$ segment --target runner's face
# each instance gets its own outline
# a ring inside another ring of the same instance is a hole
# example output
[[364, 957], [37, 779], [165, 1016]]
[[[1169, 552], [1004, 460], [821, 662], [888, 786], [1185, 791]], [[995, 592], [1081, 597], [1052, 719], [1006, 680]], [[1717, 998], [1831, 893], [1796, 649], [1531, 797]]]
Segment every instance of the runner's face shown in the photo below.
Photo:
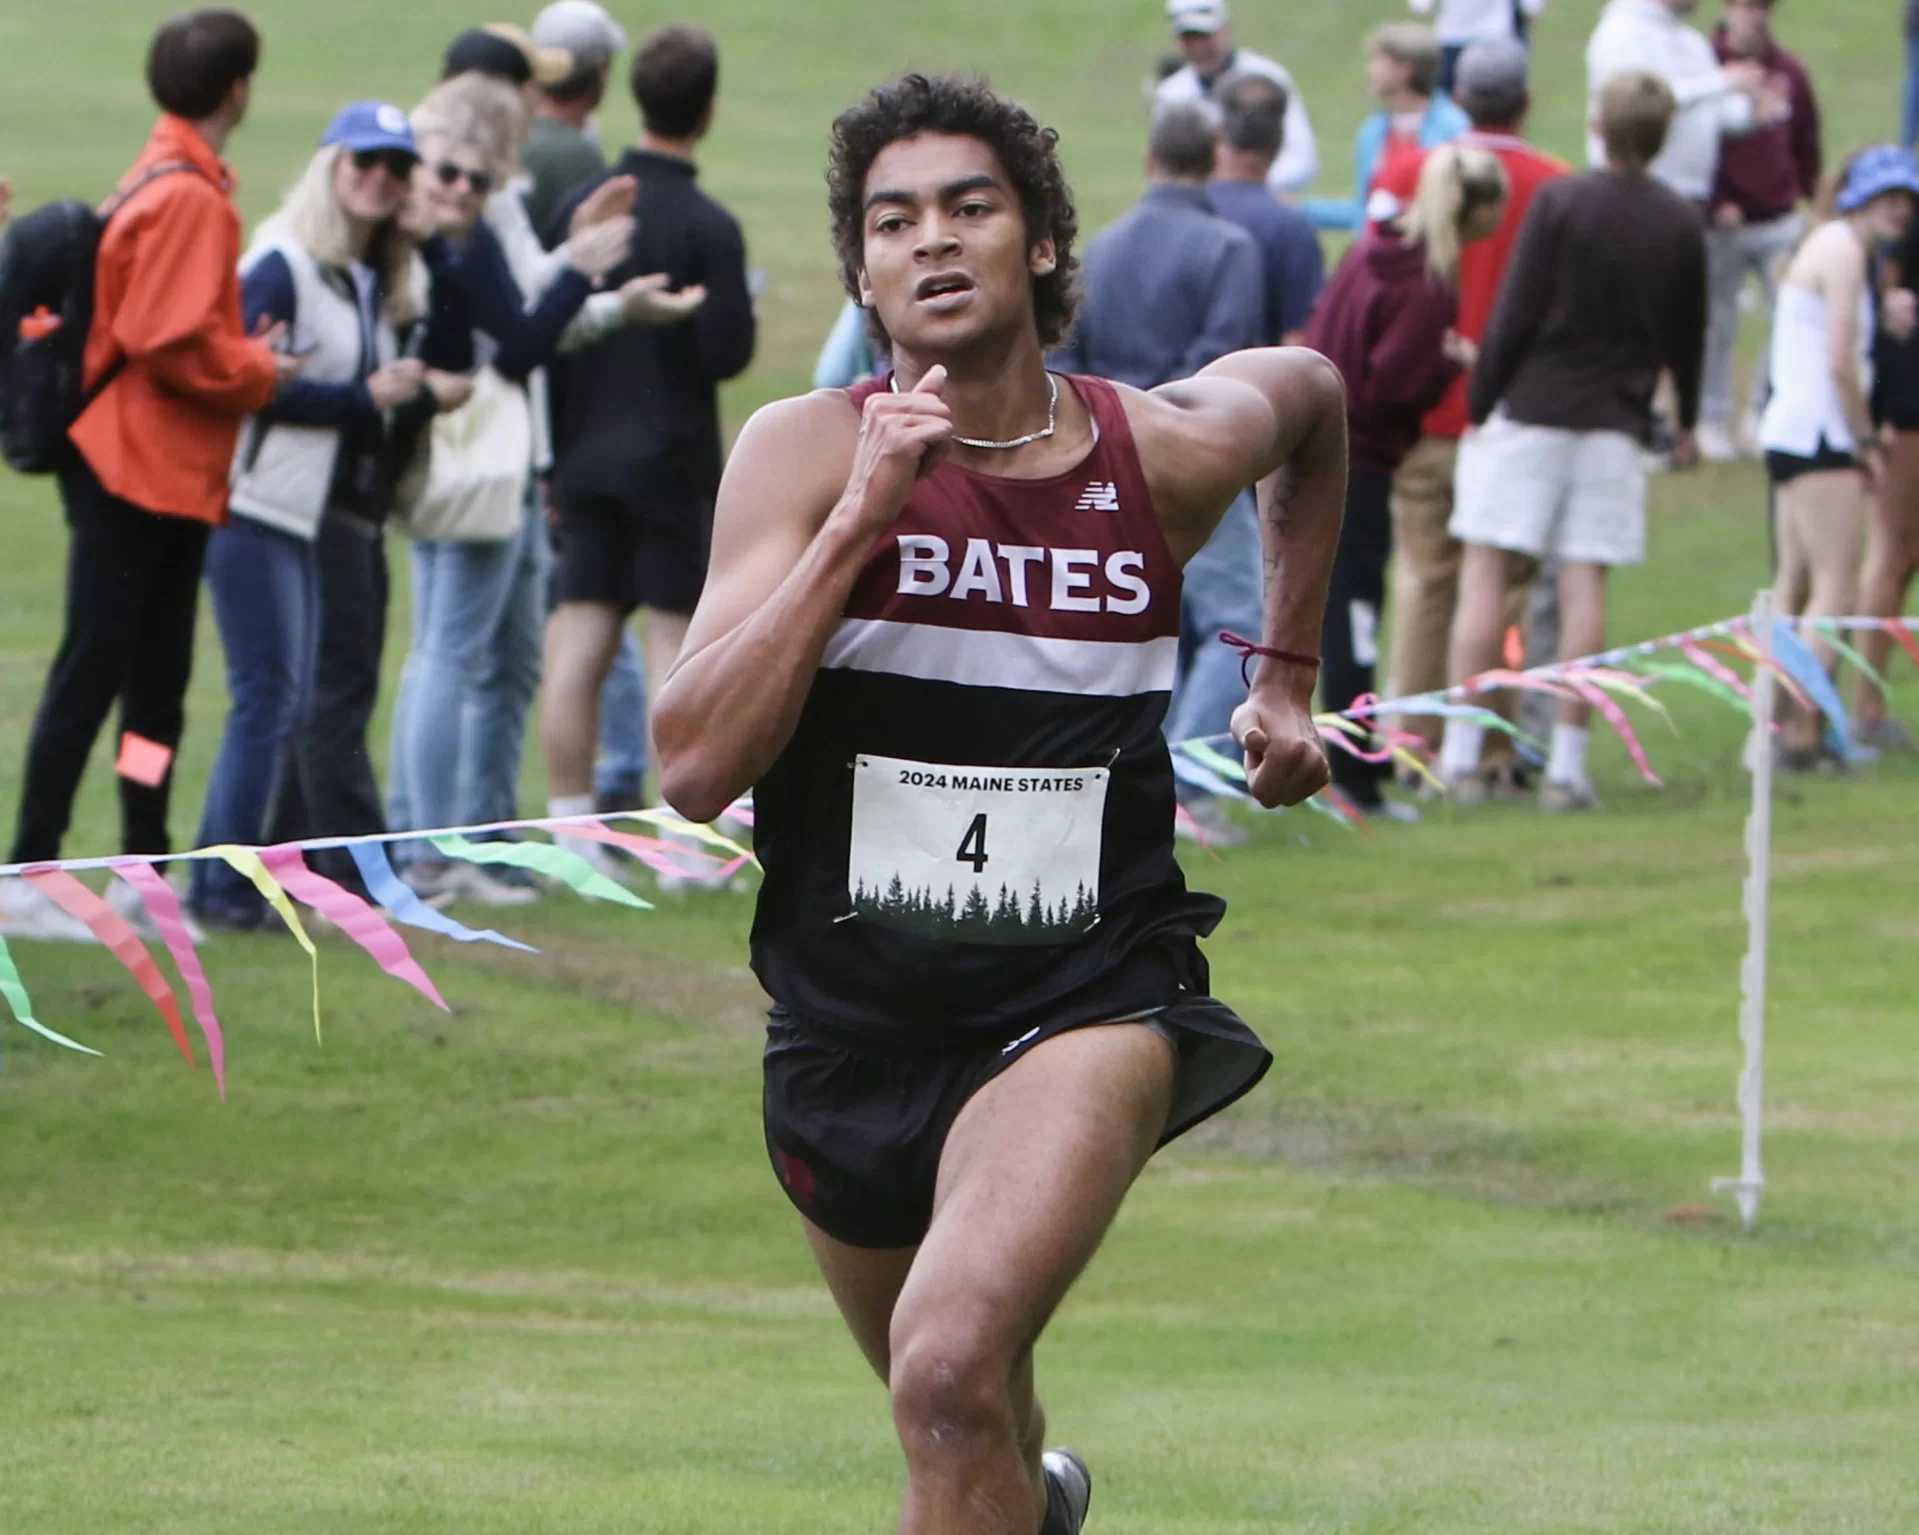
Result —
[[972, 137], [929, 133], [892, 143], [876, 157], [866, 177], [861, 303], [876, 310], [895, 344], [935, 356], [963, 349], [979, 339], [1033, 321], [1032, 279], [1055, 269], [1055, 253], [1050, 239], [1030, 243], [1020, 202], [994, 150]]

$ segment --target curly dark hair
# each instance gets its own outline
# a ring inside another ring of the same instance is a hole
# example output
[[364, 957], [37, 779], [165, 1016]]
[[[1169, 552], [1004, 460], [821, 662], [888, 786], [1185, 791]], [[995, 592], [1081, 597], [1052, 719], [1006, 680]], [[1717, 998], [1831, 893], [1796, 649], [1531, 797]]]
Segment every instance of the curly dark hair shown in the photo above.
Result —
[[[1072, 251], [1078, 228], [1074, 200], [1058, 160], [1056, 130], [1043, 126], [1024, 108], [996, 94], [984, 78], [908, 73], [873, 89], [863, 101], [842, 113], [833, 125], [827, 180], [834, 243], [846, 292], [857, 300], [863, 249], [865, 181], [874, 161], [888, 145], [925, 133], [968, 136], [986, 143], [1000, 159], [1020, 200], [1029, 242], [1051, 235], [1058, 263], [1052, 272], [1033, 278], [1033, 300], [1041, 346], [1051, 348], [1065, 338], [1079, 304], [1078, 261]], [[882, 344], [888, 341], [877, 313], [869, 311], [868, 324]]]

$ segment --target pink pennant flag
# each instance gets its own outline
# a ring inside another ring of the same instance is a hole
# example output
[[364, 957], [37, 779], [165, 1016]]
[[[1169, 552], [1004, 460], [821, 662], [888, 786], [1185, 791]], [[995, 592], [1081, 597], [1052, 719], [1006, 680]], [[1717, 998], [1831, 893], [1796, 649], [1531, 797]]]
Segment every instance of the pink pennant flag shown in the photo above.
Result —
[[1470, 678], [1457, 691], [1474, 692], [1489, 687], [1509, 687], [1524, 691], [1537, 692], [1563, 699], [1571, 697], [1568, 687], [1558, 680], [1505, 669], [1495, 669]]
[[136, 890], [161, 934], [188, 991], [193, 1011], [206, 1045], [220, 1097], [225, 1100], [223, 1033], [215, 1013], [211, 990], [190, 935], [176, 893], [153, 866], [142, 862], [118, 866], [115, 872]]
[[1373, 834], [1366, 820], [1336, 786], [1328, 783], [1309, 803], [1323, 801], [1325, 806], [1330, 807], [1335, 819], [1344, 821], [1370, 838]]
[[131, 974], [158, 1011], [188, 1063], [197, 1066], [176, 1000], [160, 969], [130, 925], [108, 903], [70, 873], [57, 868], [27, 868], [22, 876], [87, 926]]
[[1175, 810], [1176, 824], [1185, 824], [1193, 838], [1206, 853], [1216, 861], [1223, 862], [1221, 854], [1214, 848], [1206, 831], [1184, 806], [1176, 801]]
[[1681, 649], [1689, 661], [1701, 670], [1730, 687], [1743, 699], [1751, 700], [1750, 688], [1740, 676], [1722, 663], [1693, 639], [1681, 640]]
[[442, 1010], [451, 1012], [434, 984], [411, 955], [404, 941], [370, 904], [330, 879], [313, 872], [305, 863], [298, 845], [284, 845], [260, 849], [260, 862], [289, 893], [334, 924], [374, 959], [383, 971], [413, 987]]
[[1900, 645], [1911, 659], [1915, 667], [1919, 667], [1919, 643], [1906, 623], [1896, 618], [1884, 620], [1885, 629]]
[[1805, 690], [1787, 670], [1759, 647], [1743, 623], [1736, 623], [1733, 627], [1737, 644], [1712, 641], [1703, 642], [1708, 648], [1739, 656], [1758, 667], [1763, 667], [1772, 671], [1779, 686], [1785, 690], [1798, 706], [1809, 711], [1813, 709], [1812, 702]]
[[672, 876], [719, 880], [730, 877], [751, 860], [743, 856], [722, 862], [716, 855], [660, 839], [615, 831], [599, 822], [567, 824], [563, 834], [597, 841], [627, 851], [657, 873]]
[[1596, 709], [1621, 738], [1634, 764], [1648, 783], [1663, 788], [1663, 782], [1652, 772], [1646, 754], [1621, 706], [1595, 684], [1575, 676], [1568, 679], [1570, 685], [1582, 698]]

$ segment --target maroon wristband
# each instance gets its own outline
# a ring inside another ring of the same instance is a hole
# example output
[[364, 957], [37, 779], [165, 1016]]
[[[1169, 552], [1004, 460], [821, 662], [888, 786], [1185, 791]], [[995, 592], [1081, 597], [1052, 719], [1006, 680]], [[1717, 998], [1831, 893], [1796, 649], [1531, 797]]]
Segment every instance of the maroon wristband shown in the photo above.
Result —
[[1251, 662], [1256, 658], [1272, 659], [1317, 670], [1322, 664], [1321, 657], [1270, 647], [1248, 639], [1231, 631], [1220, 631], [1218, 641], [1238, 650], [1242, 665], [1242, 677], [1248, 688], [1252, 685], [1250, 671]]

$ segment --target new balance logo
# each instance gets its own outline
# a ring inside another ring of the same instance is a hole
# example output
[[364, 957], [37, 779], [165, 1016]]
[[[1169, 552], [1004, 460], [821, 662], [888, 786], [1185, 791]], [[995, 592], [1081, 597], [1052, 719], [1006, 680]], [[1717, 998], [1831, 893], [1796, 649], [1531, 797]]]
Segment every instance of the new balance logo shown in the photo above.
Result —
[[1076, 510], [1118, 513], [1121, 509], [1116, 483], [1109, 482], [1094, 482], [1087, 486], [1076, 504]]

